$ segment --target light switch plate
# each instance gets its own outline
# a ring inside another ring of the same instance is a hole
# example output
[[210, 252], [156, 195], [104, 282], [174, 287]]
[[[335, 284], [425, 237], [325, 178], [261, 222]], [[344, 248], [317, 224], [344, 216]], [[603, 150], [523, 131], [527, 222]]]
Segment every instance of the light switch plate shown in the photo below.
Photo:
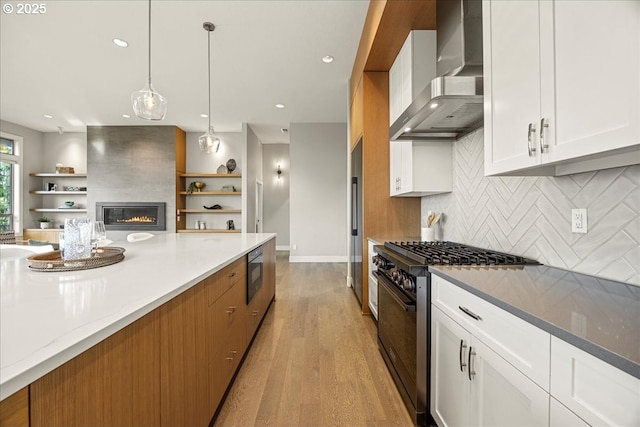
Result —
[[587, 209], [571, 209], [571, 217], [572, 233], [587, 233]]

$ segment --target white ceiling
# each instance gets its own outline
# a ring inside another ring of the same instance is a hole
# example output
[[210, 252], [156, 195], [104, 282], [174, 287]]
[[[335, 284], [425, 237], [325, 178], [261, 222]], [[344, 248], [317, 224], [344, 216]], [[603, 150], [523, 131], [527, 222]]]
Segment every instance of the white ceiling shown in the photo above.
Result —
[[[153, 0], [152, 5], [152, 78], [155, 89], [168, 98], [168, 112], [163, 122], [150, 122], [134, 117], [129, 95], [144, 86], [148, 72], [147, 0], [106, 1], [48, 0], [44, 14], [18, 14], [18, 1], [2, 1], [3, 11], [0, 15], [0, 119], [45, 132], [57, 132], [58, 125], [66, 131], [84, 132], [88, 125], [176, 125], [189, 132], [206, 132], [208, 119], [200, 117], [208, 110], [207, 33], [201, 25], [208, 20], [217, 26], [211, 35], [212, 57], [212, 124], [217, 132], [239, 132], [243, 123], [249, 123], [264, 143], [289, 142], [288, 134], [279, 131], [294, 122], [345, 122], [347, 115], [347, 87], [368, 5], [366, 0], [204, 1]], [[116, 37], [127, 40], [130, 47], [118, 48], [111, 40]], [[335, 56], [333, 64], [325, 64], [320, 60], [325, 55]], [[286, 104], [285, 110], [275, 109], [276, 102]], [[14, 6], [11, 14], [4, 10], [7, 4]], [[43, 118], [44, 113], [52, 115], [53, 119]], [[132, 115], [130, 119], [122, 118], [122, 114]]]

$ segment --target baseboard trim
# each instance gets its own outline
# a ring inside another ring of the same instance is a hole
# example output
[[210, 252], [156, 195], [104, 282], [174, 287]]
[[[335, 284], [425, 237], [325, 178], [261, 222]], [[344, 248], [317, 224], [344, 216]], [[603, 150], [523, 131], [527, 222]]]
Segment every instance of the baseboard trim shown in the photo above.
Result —
[[344, 263], [348, 262], [347, 256], [289, 256], [289, 262], [292, 263]]

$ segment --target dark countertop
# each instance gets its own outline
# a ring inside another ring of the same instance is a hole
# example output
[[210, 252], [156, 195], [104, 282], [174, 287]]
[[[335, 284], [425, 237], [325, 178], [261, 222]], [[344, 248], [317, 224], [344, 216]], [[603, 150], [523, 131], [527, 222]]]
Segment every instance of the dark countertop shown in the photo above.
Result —
[[518, 267], [430, 266], [429, 271], [445, 279], [569, 343], [640, 379], [640, 287], [543, 265]]

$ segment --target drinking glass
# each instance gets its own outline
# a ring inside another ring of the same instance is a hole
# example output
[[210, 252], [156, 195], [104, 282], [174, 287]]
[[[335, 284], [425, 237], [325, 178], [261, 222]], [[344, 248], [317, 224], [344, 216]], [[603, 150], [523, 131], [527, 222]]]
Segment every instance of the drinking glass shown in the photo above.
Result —
[[103, 221], [93, 221], [93, 224], [91, 238], [91, 242], [94, 247], [94, 252], [97, 257], [98, 251], [98, 243], [106, 238], [106, 231], [105, 226]]

